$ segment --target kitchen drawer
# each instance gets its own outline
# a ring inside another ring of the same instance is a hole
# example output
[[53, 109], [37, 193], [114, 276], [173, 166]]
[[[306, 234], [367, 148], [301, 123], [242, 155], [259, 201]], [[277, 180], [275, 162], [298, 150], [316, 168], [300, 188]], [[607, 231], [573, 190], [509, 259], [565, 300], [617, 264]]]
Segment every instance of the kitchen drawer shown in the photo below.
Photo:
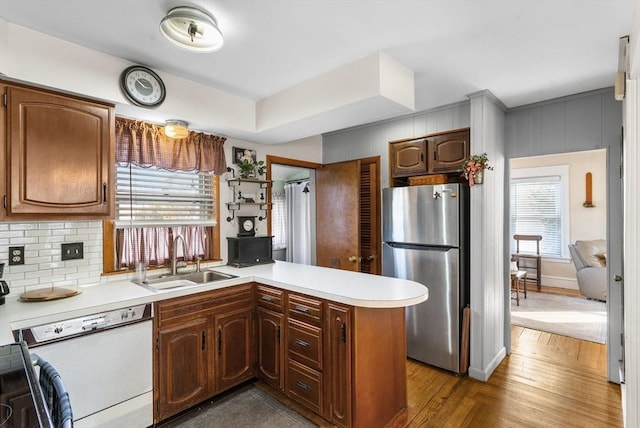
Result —
[[290, 293], [288, 297], [288, 304], [289, 318], [293, 318], [319, 327], [322, 325], [322, 313], [323, 315], [322, 306], [323, 308], [322, 301], [319, 300]]
[[285, 295], [283, 291], [276, 289], [259, 285], [256, 288], [256, 295], [257, 305], [280, 313], [284, 312], [284, 299]]
[[287, 391], [288, 395], [299, 403], [309, 408], [321, 416], [323, 413], [323, 391], [322, 387], [323, 383], [323, 378], [322, 374], [301, 364], [289, 359], [288, 363], [287, 384]]
[[288, 321], [287, 347], [289, 358], [293, 359], [314, 369], [322, 370], [322, 329], [314, 326], [290, 319]]
[[252, 284], [245, 284], [212, 291], [204, 292], [182, 297], [156, 302], [154, 310], [155, 315], [158, 319], [158, 326], [161, 327], [168, 323], [171, 324], [178, 322], [182, 322], [204, 316], [214, 312], [227, 312], [253, 305], [253, 295]]

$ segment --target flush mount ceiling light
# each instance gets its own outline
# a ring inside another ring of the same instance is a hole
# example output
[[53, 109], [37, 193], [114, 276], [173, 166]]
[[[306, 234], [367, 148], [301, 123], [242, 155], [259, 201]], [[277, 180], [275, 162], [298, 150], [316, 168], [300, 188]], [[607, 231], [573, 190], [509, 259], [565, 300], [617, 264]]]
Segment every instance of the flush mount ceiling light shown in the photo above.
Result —
[[165, 128], [164, 126], [165, 133], [168, 137], [177, 139], [184, 138], [188, 137], [189, 132], [188, 125], [186, 121], [170, 119], [165, 121]]
[[217, 25], [215, 18], [207, 12], [193, 7], [183, 6], [171, 8], [160, 24], [160, 30], [165, 38], [178, 47], [195, 52], [202, 52], [204, 53], [218, 51], [223, 45], [223, 36]]

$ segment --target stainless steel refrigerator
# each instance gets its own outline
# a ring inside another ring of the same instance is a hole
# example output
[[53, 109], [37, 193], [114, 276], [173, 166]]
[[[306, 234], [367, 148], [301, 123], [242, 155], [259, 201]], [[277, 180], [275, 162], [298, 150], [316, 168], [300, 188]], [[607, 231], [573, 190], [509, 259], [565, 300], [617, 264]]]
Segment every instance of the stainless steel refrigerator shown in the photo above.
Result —
[[469, 205], [468, 187], [463, 184], [433, 185], [401, 187], [383, 189], [383, 275], [417, 281], [429, 288], [429, 299], [423, 303], [406, 308], [407, 343], [407, 357], [457, 373], [460, 372], [461, 327], [462, 311], [469, 301], [469, 253], [468, 249]]

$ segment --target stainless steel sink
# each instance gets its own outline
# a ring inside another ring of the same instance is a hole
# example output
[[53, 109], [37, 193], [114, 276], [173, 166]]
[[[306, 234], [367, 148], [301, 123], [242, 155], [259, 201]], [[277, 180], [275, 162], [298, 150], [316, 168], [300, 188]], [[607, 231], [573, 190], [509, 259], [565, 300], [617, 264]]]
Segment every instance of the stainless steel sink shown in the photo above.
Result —
[[152, 277], [148, 277], [146, 281], [133, 280], [134, 283], [154, 291], [186, 287], [200, 285], [230, 279], [238, 277], [237, 276], [211, 270], [204, 270], [200, 272], [192, 272], [173, 275], [168, 274]]

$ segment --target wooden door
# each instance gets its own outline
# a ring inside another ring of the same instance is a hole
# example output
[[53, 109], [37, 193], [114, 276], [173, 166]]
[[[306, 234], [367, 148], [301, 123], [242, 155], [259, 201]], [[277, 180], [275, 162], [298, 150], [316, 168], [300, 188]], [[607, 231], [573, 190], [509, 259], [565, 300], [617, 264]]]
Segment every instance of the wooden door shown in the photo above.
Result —
[[327, 419], [339, 426], [346, 427], [351, 426], [351, 407], [352, 403], [351, 388], [352, 383], [351, 372], [351, 355], [352, 351], [351, 338], [351, 313], [349, 308], [329, 303], [328, 307], [327, 346], [327, 360], [325, 366], [328, 373], [326, 377], [328, 381], [326, 392], [327, 397], [326, 414]]
[[114, 127], [113, 109], [109, 106], [28, 88], [7, 86], [7, 129], [7, 217], [43, 215], [56, 218], [93, 217], [102, 218], [110, 216], [113, 211]]
[[435, 173], [456, 172], [461, 168], [465, 159], [469, 157], [470, 149], [470, 130], [465, 130], [439, 135], [429, 138], [429, 152], [432, 157], [430, 161], [430, 171]]
[[216, 316], [215, 321], [217, 359], [216, 368], [216, 391], [221, 391], [227, 389], [253, 377], [254, 373], [252, 341], [253, 336], [252, 321], [252, 308], [247, 308]]
[[209, 347], [207, 335], [208, 323], [207, 318], [198, 318], [177, 326], [165, 327], [159, 330], [157, 340], [158, 347], [157, 358], [157, 380], [156, 384], [158, 388], [155, 398], [157, 402], [156, 413], [154, 419], [157, 422], [188, 408], [206, 399], [209, 395], [208, 349]]
[[283, 382], [284, 358], [284, 341], [282, 337], [283, 331], [282, 327], [284, 318], [283, 314], [277, 313], [261, 307], [257, 308], [258, 358], [258, 375], [264, 382], [269, 384], [279, 390], [283, 390], [284, 386]]
[[355, 160], [324, 165], [316, 170], [317, 190], [316, 204], [317, 218], [317, 265], [321, 266], [353, 271], [360, 271], [359, 239], [360, 207], [359, 199], [360, 179], [360, 161]]
[[381, 209], [380, 200], [380, 177], [379, 158], [361, 160], [360, 177], [360, 191], [359, 195], [360, 207], [359, 253], [361, 258], [360, 268], [360, 272], [366, 273], [377, 274], [381, 274], [381, 230], [380, 213]]

